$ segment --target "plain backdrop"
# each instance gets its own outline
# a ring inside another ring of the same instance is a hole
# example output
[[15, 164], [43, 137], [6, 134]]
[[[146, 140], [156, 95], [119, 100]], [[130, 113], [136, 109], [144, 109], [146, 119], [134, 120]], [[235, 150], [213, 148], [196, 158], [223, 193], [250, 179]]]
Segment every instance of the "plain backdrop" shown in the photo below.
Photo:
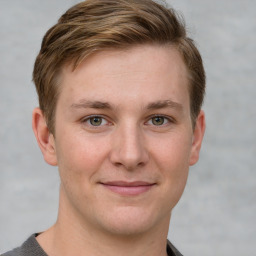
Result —
[[[191, 169], [187, 186], [181, 200], [173, 212], [170, 227], [169, 238], [184, 255], [195, 256], [203, 255], [207, 256], [226, 255], [224, 256], [256, 255], [256, 170], [255, 166], [256, 152], [256, 77], [255, 73], [256, 53], [256, 20], [255, 16], [256, 0], [227, 0], [223, 1], [201, 0], [173, 0], [168, 2], [184, 15], [190, 35], [195, 39], [203, 57], [207, 74], [207, 94], [204, 106], [207, 119], [207, 129], [199, 163]], [[31, 233], [45, 230], [54, 223], [57, 214], [59, 179], [57, 169], [45, 164], [34, 138], [31, 127], [31, 111], [37, 104], [37, 97], [31, 80], [33, 63], [40, 46], [41, 40], [47, 29], [55, 23], [60, 15], [69, 7], [79, 1], [73, 0], [0, 0], [0, 148], [0, 253], [20, 245]]]

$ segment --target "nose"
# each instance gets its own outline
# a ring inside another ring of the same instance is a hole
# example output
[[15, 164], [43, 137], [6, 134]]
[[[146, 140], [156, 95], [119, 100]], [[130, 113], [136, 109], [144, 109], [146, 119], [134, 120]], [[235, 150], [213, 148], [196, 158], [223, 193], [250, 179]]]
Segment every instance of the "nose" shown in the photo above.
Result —
[[135, 125], [126, 125], [123, 127], [119, 127], [113, 135], [112, 142], [110, 157], [110, 161], [116, 166], [121, 166], [130, 171], [137, 169], [139, 167], [145, 166], [149, 160], [149, 156], [143, 135], [143, 131]]

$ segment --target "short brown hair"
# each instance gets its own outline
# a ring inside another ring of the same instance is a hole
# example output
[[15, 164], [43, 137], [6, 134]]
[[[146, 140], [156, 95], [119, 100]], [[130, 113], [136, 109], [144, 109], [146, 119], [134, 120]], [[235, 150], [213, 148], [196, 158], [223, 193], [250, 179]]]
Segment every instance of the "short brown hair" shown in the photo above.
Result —
[[45, 35], [42, 42], [41, 49], [36, 59], [33, 74], [33, 80], [36, 86], [39, 99], [39, 105], [45, 116], [48, 127], [50, 132], [54, 133], [54, 124], [56, 105], [60, 88], [60, 84], [59, 79], [61, 70], [66, 63], [70, 62], [74, 65], [74, 69], [88, 56], [95, 52], [110, 48], [114, 49], [125, 48], [135, 45], [144, 44], [156, 44], [163, 45], [168, 44], [174, 46], [180, 53], [188, 70], [191, 116], [192, 122], [194, 123], [200, 111], [204, 96], [205, 88], [205, 74], [201, 56], [192, 39], [187, 37], [184, 23], [174, 10], [151, 0], [86, 0], [72, 7], [65, 13], [61, 16], [56, 25], [49, 29]]

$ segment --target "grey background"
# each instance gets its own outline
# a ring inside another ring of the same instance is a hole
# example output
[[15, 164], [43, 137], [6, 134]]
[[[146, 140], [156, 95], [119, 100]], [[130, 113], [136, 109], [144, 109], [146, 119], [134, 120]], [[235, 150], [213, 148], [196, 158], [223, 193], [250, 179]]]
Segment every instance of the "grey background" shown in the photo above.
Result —
[[[187, 187], [181, 200], [173, 212], [169, 237], [184, 255], [197, 256], [223, 255], [227, 256], [256, 255], [256, 172], [255, 167], [256, 145], [256, 77], [255, 73], [256, 53], [256, 0], [227, 0], [223, 1], [201, 0], [173, 0], [168, 2], [185, 15], [190, 34], [196, 41], [203, 56], [207, 73], [207, 95], [204, 106], [207, 118], [207, 129], [199, 163], [191, 169]], [[31, 124], [31, 114], [33, 107], [37, 105], [37, 97], [31, 79], [31, 74], [34, 60], [39, 49], [42, 36], [50, 26], [54, 24], [63, 11], [78, 1], [72, 0], [0, 0], [0, 169], [0, 252], [8, 250], [24, 241], [31, 233], [44, 230], [54, 223], [57, 213], [59, 179], [56, 169], [45, 164], [32, 133]]]

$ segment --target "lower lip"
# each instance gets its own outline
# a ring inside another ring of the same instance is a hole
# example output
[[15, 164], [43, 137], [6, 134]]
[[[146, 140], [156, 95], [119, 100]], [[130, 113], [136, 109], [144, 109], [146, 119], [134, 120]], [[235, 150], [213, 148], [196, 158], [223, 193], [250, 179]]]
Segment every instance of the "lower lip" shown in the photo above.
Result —
[[134, 196], [139, 195], [148, 191], [154, 186], [152, 185], [134, 186], [119, 186], [109, 185], [103, 184], [104, 186], [105, 187], [113, 192], [123, 196]]

